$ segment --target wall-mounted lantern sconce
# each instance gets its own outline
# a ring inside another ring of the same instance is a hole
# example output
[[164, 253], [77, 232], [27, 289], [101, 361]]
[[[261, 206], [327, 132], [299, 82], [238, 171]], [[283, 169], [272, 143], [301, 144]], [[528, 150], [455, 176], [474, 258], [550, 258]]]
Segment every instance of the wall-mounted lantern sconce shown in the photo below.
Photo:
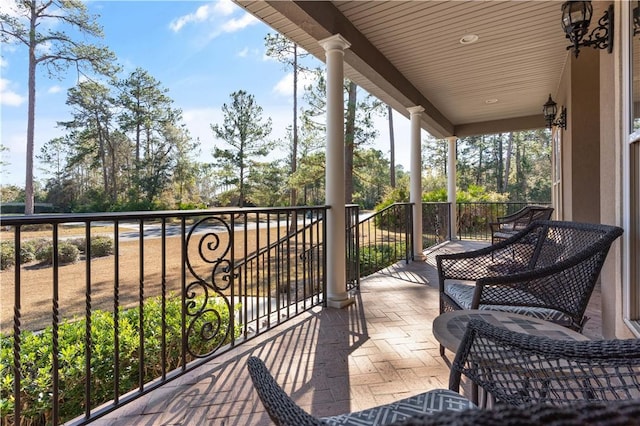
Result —
[[576, 58], [579, 56], [580, 47], [590, 46], [594, 48], [601, 49], [607, 48], [608, 52], [611, 53], [613, 48], [613, 5], [610, 5], [608, 9], [598, 21], [598, 25], [589, 34], [589, 24], [590, 26], [593, 10], [591, 1], [566, 1], [562, 6], [562, 27], [566, 36], [572, 44], [566, 50], [573, 49]]
[[554, 126], [560, 127], [566, 130], [566, 107], [562, 106], [559, 118], [556, 121], [557, 109], [557, 104], [552, 99], [550, 94], [548, 100], [543, 106], [543, 112], [546, 124], [546, 127], [550, 129]]

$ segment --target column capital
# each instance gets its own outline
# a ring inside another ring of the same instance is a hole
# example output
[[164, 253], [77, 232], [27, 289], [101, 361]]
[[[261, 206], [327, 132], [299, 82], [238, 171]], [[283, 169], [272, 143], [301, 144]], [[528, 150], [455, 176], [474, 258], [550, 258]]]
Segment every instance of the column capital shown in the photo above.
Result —
[[412, 116], [418, 114], [420, 114], [425, 111], [424, 107], [417, 105], [419, 106], [408, 107], [407, 110]]
[[335, 34], [327, 38], [317, 41], [326, 51], [335, 50], [340, 50], [342, 51], [349, 48], [351, 45], [343, 36], [339, 34]]
[[458, 138], [458, 137], [454, 135], [452, 136], [446, 137], [447, 140], [450, 141], [456, 142]]

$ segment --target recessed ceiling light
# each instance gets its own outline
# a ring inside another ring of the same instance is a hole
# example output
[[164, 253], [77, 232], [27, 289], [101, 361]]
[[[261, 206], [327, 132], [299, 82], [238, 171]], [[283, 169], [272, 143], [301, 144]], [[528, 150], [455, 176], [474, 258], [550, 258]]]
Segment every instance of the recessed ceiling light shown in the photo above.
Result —
[[485, 103], [488, 104], [493, 104], [498, 102], [498, 99], [494, 98], [490, 99], [485, 100]]
[[463, 35], [461, 39], [459, 40], [460, 44], [466, 45], [474, 43], [477, 41], [478, 41], [479, 37], [477, 35], [473, 34], [465, 34], [467, 35]]

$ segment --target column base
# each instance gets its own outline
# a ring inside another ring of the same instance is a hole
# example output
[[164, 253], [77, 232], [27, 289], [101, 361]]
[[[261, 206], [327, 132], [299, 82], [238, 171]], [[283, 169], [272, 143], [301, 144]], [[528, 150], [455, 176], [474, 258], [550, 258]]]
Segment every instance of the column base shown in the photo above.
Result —
[[327, 306], [331, 308], [335, 308], [340, 309], [345, 307], [355, 302], [355, 298], [351, 295], [347, 294], [345, 299], [328, 298], [327, 302]]
[[427, 255], [423, 253], [418, 253], [420, 254], [414, 254], [414, 261], [418, 262], [420, 261], [424, 261], [427, 259]]

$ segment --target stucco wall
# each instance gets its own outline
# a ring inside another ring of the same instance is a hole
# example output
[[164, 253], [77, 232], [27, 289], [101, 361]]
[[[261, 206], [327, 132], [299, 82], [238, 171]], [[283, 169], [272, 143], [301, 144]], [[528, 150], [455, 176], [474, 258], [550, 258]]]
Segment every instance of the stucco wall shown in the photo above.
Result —
[[565, 157], [570, 157], [571, 163], [569, 170], [571, 183], [571, 202], [568, 210], [570, 220], [579, 222], [600, 223], [600, 109], [599, 58], [600, 52], [590, 48], [581, 49], [578, 59], [572, 56], [570, 62], [570, 96], [567, 107], [568, 111], [570, 131], [570, 151], [565, 153]]
[[[619, 57], [604, 50], [589, 49], [582, 49], [578, 58], [570, 57], [562, 77], [557, 100], [559, 106], [566, 104], [568, 112], [568, 127], [563, 136], [562, 156], [563, 176], [563, 220], [613, 224], [620, 224], [622, 200], [621, 181], [621, 117], [619, 88], [620, 70]], [[601, 275], [602, 332], [605, 338], [617, 338], [633, 337], [630, 331], [623, 321], [621, 264], [622, 260], [621, 245], [618, 240], [611, 248]]]
[[599, 73], [599, 53], [593, 49], [582, 49], [578, 58], [569, 55], [555, 99], [560, 109], [563, 104], [567, 107], [567, 128], [562, 135], [561, 157], [562, 169], [562, 206], [558, 210], [563, 213], [558, 218], [562, 220], [596, 223], [600, 223], [600, 173], [600, 115], [599, 100], [600, 96]]

